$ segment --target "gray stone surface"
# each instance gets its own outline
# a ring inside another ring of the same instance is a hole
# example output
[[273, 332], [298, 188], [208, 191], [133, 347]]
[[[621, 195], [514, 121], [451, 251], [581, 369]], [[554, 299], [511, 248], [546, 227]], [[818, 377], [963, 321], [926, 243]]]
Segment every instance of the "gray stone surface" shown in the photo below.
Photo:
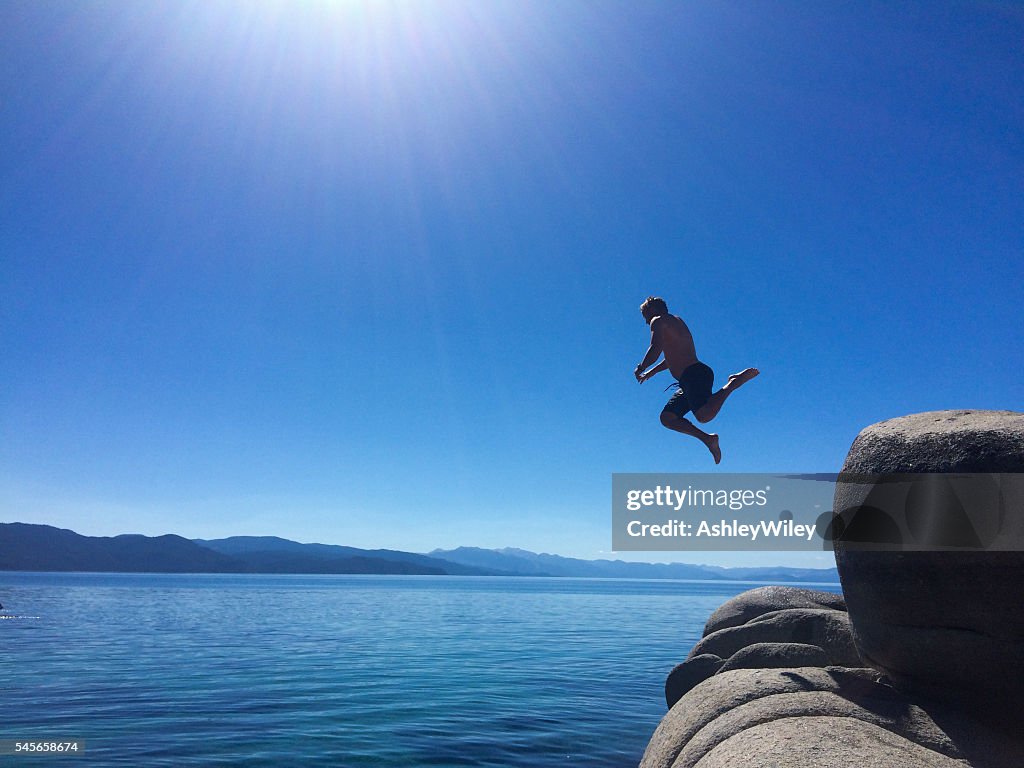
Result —
[[756, 669], [810, 667], [824, 667], [830, 664], [829, 658], [823, 649], [815, 645], [785, 642], [772, 642], [770, 643], [755, 643], [737, 651], [721, 665], [717, 673], [722, 673], [736, 669]]
[[[641, 763], [641, 768], [688, 768], [707, 758], [748, 730], [767, 724], [774, 728], [793, 718], [826, 717], [836, 719], [854, 719], [883, 729], [924, 751], [923, 755], [934, 762], [920, 765], [946, 765], [937, 758], [959, 759], [963, 757], [956, 746], [925, 712], [890, 687], [876, 681], [877, 675], [873, 670], [829, 667], [761, 670], [743, 669], [717, 674], [694, 688], [675, 705], [663, 719], [651, 740]], [[825, 733], [816, 743], [828, 745], [830, 737]], [[804, 762], [801, 768], [831, 764]], [[752, 759], [758, 753], [755, 749], [748, 757]], [[900, 765], [898, 760], [885, 765]], [[752, 762], [748, 765], [774, 764]], [[700, 762], [701, 768], [710, 763]]]
[[[836, 542], [836, 559], [856, 641], [864, 662], [888, 675], [905, 690], [972, 710], [982, 707], [997, 719], [1024, 706], [1024, 551], [865, 551], [841, 541]], [[1024, 413], [1001, 411], [942, 411], [907, 416], [867, 427], [854, 441], [842, 473], [895, 473], [1024, 472]], [[1024, 510], [1014, 498], [1002, 510], [1000, 537], [1016, 539], [1014, 546], [1024, 548]], [[834, 507], [837, 512], [854, 509], [870, 500], [875, 487], [838, 484]], [[935, 504], [945, 503], [933, 494]]]
[[723, 663], [723, 659], [716, 655], [710, 654], [703, 654], [689, 659], [673, 668], [666, 679], [665, 688], [666, 703], [670, 708], [686, 693], [696, 685], [718, 672]]
[[786, 586], [766, 586], [749, 590], [725, 602], [711, 616], [704, 626], [704, 635], [726, 628], [743, 624], [750, 620], [766, 613], [789, 608], [825, 608], [846, 610], [845, 601], [841, 594]]
[[919, 413], [880, 422], [863, 429], [852, 444], [843, 468], [843, 472], [884, 473], [917, 472], [1024, 472], [1024, 413], [1012, 411], [950, 410]]
[[764, 614], [742, 625], [718, 630], [703, 638], [691, 652], [690, 657], [708, 653], [727, 659], [741, 649], [756, 643], [800, 643], [819, 646], [833, 664], [859, 666], [860, 662], [851, 632], [849, 619], [845, 611], [816, 608], [793, 608]]
[[801, 716], [760, 724], [741, 732], [708, 754], [700, 763], [700, 768], [848, 768], [964, 768], [966, 761], [947, 757], [927, 749], [882, 727], [849, 716]]

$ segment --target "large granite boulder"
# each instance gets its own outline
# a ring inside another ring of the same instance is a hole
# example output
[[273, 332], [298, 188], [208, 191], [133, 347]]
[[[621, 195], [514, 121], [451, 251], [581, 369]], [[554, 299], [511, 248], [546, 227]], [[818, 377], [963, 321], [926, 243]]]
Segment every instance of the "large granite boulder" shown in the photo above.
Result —
[[[754, 589], [727, 602], [713, 614], [687, 660], [673, 669], [665, 686], [669, 709], [647, 747], [640, 768], [892, 768], [1021, 768], [1024, 764], [1024, 597], [1024, 488], [1024, 447], [1024, 413], [954, 411], [914, 415], [867, 427], [855, 441], [837, 486], [833, 523], [837, 561], [845, 597], [785, 587]], [[888, 477], [905, 474], [897, 501]], [[880, 546], [866, 545], [860, 535], [876, 536]]]
[[854, 441], [843, 467], [843, 472], [884, 473], [972, 472], [987, 473], [1018, 473], [1024, 470], [1024, 411], [947, 410], [927, 412], [896, 418], [874, 424], [862, 430]]
[[[1024, 507], [1017, 491], [1020, 482], [996, 484], [995, 475], [955, 477], [953, 473], [1024, 473], [1024, 413], [1001, 411], [939, 411], [888, 420], [864, 429], [852, 444], [837, 485], [834, 512], [850, 523], [863, 508], [880, 509], [909, 534], [904, 544], [912, 544], [917, 530], [951, 546], [930, 551], [875, 551], [839, 537], [834, 543], [837, 564], [857, 646], [865, 664], [883, 672], [903, 691], [973, 715], [981, 712], [985, 722], [1002, 721], [1011, 728], [1020, 725], [1024, 694]], [[967, 530], [975, 532], [974, 550], [958, 549], [950, 538]], [[888, 479], [907, 479], [905, 473], [914, 473], [902, 497], [893, 496], [899, 484]], [[843, 483], [842, 477], [868, 478], [867, 482]]]

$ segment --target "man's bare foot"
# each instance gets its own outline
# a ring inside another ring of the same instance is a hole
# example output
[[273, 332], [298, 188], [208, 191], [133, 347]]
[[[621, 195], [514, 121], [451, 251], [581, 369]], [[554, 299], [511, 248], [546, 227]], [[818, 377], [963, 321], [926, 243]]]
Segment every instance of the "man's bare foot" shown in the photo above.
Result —
[[755, 377], [760, 373], [759, 369], [751, 367], [744, 370], [739, 373], [730, 375], [725, 388], [731, 390], [735, 390]]
[[705, 443], [713, 457], [716, 465], [720, 463], [721, 459], [721, 451], [719, 445], [719, 434], [709, 434], [707, 442]]

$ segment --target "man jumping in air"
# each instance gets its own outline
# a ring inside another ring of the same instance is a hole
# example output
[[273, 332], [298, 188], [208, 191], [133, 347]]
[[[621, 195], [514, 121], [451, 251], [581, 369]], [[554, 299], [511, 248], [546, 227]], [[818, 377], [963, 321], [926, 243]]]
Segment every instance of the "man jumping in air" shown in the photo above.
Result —
[[[710, 451], [716, 464], [721, 462], [721, 454], [718, 435], [704, 432], [683, 417], [689, 410], [701, 424], [711, 421], [717, 415], [728, 396], [741, 386], [759, 374], [758, 368], [748, 368], [729, 377], [725, 387], [712, 394], [714, 374], [712, 369], [698, 360], [692, 336], [686, 324], [680, 317], [669, 314], [665, 300], [649, 296], [639, 308], [651, 331], [651, 344], [641, 363], [633, 370], [637, 381], [641, 383], [667, 368], [678, 381], [678, 388], [666, 404], [660, 416], [661, 422], [667, 428], [698, 438]], [[664, 361], [651, 367], [663, 353]]]

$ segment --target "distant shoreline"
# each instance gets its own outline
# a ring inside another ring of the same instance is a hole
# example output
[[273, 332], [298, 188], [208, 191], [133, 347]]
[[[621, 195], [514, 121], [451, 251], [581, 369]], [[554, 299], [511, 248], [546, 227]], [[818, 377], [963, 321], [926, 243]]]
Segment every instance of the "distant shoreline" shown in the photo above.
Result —
[[[227, 572], [122, 571], [16, 570], [0, 568], [0, 580], [6, 575], [99, 576], [158, 576], [247, 577], [251, 576], [286, 577], [341, 577], [362, 579], [385, 578], [460, 580], [529, 580], [578, 581], [694, 583], [719, 584], [765, 584], [764, 579], [692, 578], [660, 578], [581, 576], [528, 576], [482, 575], [418, 574], [357, 573], [297, 573]], [[793, 581], [786, 584], [840, 586], [839, 581]], [[0, 609], [0, 618], [6, 618], [3, 614], [4, 609]]]
[[109, 537], [91, 537], [46, 525], [0, 522], [0, 572], [105, 573], [226, 574], [491, 576], [700, 581], [811, 583], [838, 584], [838, 574], [834, 568], [815, 569], [780, 566], [748, 567], [725, 567], [679, 563], [644, 563], [615, 560], [585, 560], [513, 549], [496, 550], [466, 547], [423, 554], [384, 549], [368, 550], [338, 545], [305, 544], [276, 537], [239, 536], [215, 540], [191, 540], [171, 534], [154, 537], [131, 534]]

